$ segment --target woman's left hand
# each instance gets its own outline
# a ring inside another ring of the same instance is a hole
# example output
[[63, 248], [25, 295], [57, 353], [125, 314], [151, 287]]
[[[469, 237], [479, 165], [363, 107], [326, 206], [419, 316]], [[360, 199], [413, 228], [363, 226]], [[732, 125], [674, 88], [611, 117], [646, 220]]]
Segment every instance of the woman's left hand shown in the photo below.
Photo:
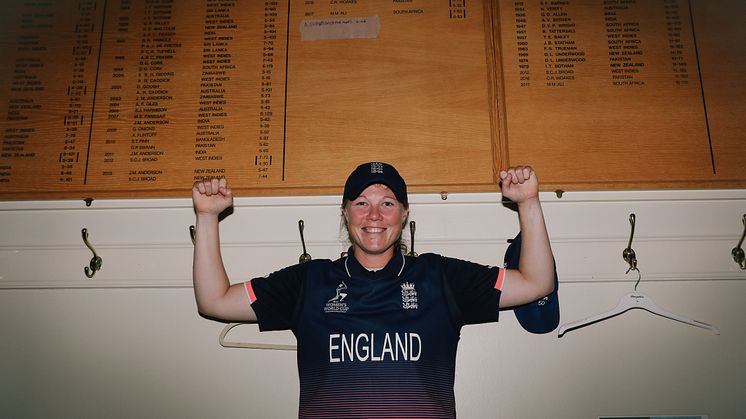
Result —
[[501, 188], [503, 196], [518, 204], [522, 203], [531, 199], [538, 199], [538, 179], [536, 174], [532, 167], [528, 166], [514, 166], [500, 172]]

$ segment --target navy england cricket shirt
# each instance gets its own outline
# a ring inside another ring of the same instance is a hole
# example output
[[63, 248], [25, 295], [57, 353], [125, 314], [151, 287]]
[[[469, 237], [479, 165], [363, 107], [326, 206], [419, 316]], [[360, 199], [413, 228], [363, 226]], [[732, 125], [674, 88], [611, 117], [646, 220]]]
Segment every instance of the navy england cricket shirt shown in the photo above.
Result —
[[454, 381], [456, 352], [461, 327], [466, 324], [492, 322], [498, 319], [500, 290], [505, 270], [432, 254], [424, 254], [414, 258], [397, 252], [385, 268], [375, 272], [368, 271], [355, 259], [350, 248], [348, 256], [335, 261], [317, 260], [289, 267], [262, 278], [256, 278], [246, 283], [246, 289], [261, 330], [292, 330], [297, 338], [298, 350], [297, 358], [300, 383], [299, 418], [455, 418]]

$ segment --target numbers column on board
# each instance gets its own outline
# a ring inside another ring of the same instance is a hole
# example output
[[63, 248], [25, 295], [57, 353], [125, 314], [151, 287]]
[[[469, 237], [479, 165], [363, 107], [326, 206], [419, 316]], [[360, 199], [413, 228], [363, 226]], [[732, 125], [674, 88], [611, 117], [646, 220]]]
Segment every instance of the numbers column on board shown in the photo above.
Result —
[[278, 14], [278, 1], [265, 1], [263, 30], [262, 59], [260, 74], [259, 107], [257, 111], [258, 127], [257, 144], [254, 164], [258, 180], [264, 180], [269, 179], [269, 170], [273, 163], [273, 154], [271, 150], [271, 130], [275, 121], [274, 116], [275, 93], [274, 89], [275, 71], [275, 50], [279, 41], [277, 36], [278, 32], [277, 22]]

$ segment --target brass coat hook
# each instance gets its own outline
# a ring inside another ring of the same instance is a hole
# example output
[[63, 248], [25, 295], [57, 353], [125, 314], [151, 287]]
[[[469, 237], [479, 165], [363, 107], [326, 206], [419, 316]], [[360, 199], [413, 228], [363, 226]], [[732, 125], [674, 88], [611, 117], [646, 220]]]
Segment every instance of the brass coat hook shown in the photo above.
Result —
[[738, 243], [737, 246], [732, 249], [732, 255], [734, 260], [739, 266], [741, 270], [746, 270], [746, 256], [742, 247], [741, 247], [743, 243], [746, 236], [746, 214], [743, 214], [742, 221], [744, 225], [744, 230]]
[[304, 238], [304, 222], [302, 219], [298, 221], [298, 225], [303, 251], [299, 258], [299, 263], [305, 263], [311, 261], [312, 259], [311, 255], [307, 253]]
[[89, 267], [85, 267], [84, 270], [85, 275], [89, 278], [92, 278], [98, 270], [100, 270], [102, 266], [102, 257], [98, 256], [95, 250], [91, 244], [88, 240], [88, 233], [86, 228], [82, 228], [82, 238], [85, 244], [93, 254], [93, 256], [89, 263]]
[[418, 255], [415, 251], [415, 235], [416, 225], [415, 221], [410, 221], [409, 225], [410, 229], [411, 243], [411, 249], [407, 254], [408, 256], [417, 257]]
[[628, 274], [630, 270], [637, 270], [637, 261], [635, 253], [631, 246], [634, 237], [636, 217], [634, 213], [630, 213], [629, 220], [631, 226], [631, 230], [628, 245], [623, 251], [623, 258], [630, 266], [627, 272]]
[[636, 220], [636, 217], [634, 213], [630, 213], [629, 220], [631, 228], [630, 235], [627, 247], [623, 251], [622, 255], [624, 260], [629, 264], [629, 268], [626, 272], [626, 274], [633, 270], [638, 272], [638, 278], [634, 288], [635, 292], [639, 283], [641, 279], [641, 273], [637, 266], [637, 260], [635, 252], [632, 248], [632, 243], [634, 236]]

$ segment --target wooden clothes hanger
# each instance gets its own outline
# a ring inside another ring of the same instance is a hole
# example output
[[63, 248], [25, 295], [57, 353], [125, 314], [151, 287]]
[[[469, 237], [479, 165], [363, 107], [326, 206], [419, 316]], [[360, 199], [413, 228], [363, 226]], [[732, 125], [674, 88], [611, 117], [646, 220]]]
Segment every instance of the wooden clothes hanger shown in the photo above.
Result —
[[[259, 349], [282, 350], [297, 350], [297, 345], [273, 344], [269, 344], [249, 342], [237, 342], [227, 341], [225, 338], [228, 332], [235, 327], [245, 324], [250, 324], [250, 322], [234, 322], [226, 325], [221, 332], [219, 336], [219, 342], [221, 346], [228, 348]], [[311, 255], [307, 253], [304, 237], [304, 222], [302, 219], [298, 221], [298, 225], [302, 247], [303, 251], [299, 258], [299, 263], [306, 263], [311, 261], [312, 259]], [[194, 242], [194, 237], [192, 232], [192, 239]], [[190, 227], [190, 232], [193, 231]]]
[[219, 336], [219, 342], [221, 346], [228, 348], [258, 349], [285, 350], [297, 350], [297, 345], [271, 344], [245, 342], [236, 342], [226, 341], [225, 337], [230, 330], [237, 326], [251, 323], [230, 323], [224, 327]]
[[641, 274], [637, 266], [637, 260], [634, 251], [631, 247], [632, 239], [634, 234], [635, 218], [635, 214], [630, 214], [631, 233], [628, 245], [623, 252], [623, 258], [629, 263], [630, 267], [627, 271], [635, 270], [638, 274], [638, 278], [633, 291], [622, 296], [616, 306], [610, 310], [587, 318], [561, 325], [558, 332], [558, 337], [562, 337], [566, 332], [596, 323], [619, 315], [633, 309], [642, 309], [649, 312], [666, 318], [711, 331], [719, 335], [720, 331], [713, 325], [672, 313], [658, 306], [650, 297], [643, 293], [637, 291], [637, 287], [641, 279]]

